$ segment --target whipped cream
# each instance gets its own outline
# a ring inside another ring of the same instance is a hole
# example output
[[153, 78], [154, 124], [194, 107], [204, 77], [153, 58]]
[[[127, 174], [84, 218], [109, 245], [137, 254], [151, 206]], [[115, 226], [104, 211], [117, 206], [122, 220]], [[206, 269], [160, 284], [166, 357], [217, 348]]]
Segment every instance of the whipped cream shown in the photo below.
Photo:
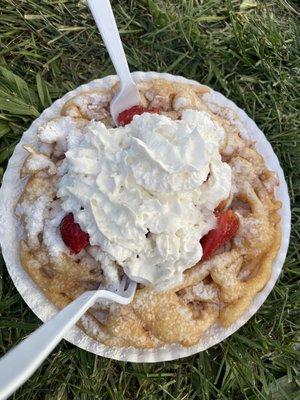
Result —
[[107, 129], [103, 123], [92, 121], [83, 128], [83, 134], [78, 144], [66, 152], [66, 157], [61, 167], [62, 178], [59, 183], [58, 195], [62, 200], [63, 209], [74, 214], [75, 219], [90, 236], [90, 245], [99, 247], [110, 259], [121, 265], [127, 275], [138, 282], [166, 287], [174, 285], [182, 280], [182, 272], [194, 265], [202, 258], [202, 249], [199, 241], [207, 232], [215, 227], [216, 220], [212, 211], [218, 204], [229, 196], [231, 187], [231, 170], [228, 164], [222, 161], [219, 150], [224, 141], [224, 130], [204, 111], [185, 110], [182, 114], [181, 120], [172, 120], [166, 116], [146, 113], [134, 117], [132, 122], [127, 126]]

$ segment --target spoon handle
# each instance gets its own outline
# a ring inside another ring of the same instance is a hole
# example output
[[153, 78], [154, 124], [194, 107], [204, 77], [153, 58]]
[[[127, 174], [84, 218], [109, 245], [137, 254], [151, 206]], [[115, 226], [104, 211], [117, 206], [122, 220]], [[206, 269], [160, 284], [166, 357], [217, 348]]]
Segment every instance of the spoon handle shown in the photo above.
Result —
[[109, 0], [88, 0], [88, 4], [100, 33], [107, 49], [113, 64], [121, 82], [122, 87], [123, 87], [133, 82], [130, 73], [126, 58], [113, 13], [110, 2]]

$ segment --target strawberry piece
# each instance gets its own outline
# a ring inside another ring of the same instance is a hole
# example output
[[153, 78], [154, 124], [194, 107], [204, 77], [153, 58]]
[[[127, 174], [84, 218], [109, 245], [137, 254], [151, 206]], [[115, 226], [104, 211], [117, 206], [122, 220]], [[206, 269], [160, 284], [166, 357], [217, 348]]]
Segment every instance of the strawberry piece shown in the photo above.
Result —
[[62, 220], [60, 224], [60, 231], [62, 239], [66, 246], [71, 250], [71, 254], [73, 253], [77, 254], [78, 253], [89, 244], [89, 235], [81, 229], [80, 225], [74, 221], [74, 217], [72, 213], [68, 213]]
[[239, 220], [236, 214], [232, 210], [228, 210], [218, 215], [217, 227], [206, 234], [200, 241], [202, 246], [203, 252], [202, 260], [206, 260], [211, 257], [216, 250], [230, 240], [235, 236], [238, 230], [239, 226]]
[[142, 106], [138, 105], [137, 105], [121, 112], [118, 116], [118, 123], [123, 126], [129, 124], [132, 120], [135, 114], [136, 115], [140, 115], [146, 112], [159, 114], [160, 110], [157, 108], [146, 108]]

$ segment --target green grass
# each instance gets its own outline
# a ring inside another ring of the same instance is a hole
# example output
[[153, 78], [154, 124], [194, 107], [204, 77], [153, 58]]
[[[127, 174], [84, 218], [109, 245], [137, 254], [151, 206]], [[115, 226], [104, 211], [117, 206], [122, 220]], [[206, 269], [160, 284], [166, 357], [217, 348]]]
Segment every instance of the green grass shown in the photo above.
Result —
[[[147, 365], [116, 362], [89, 354], [65, 342], [61, 343], [33, 377], [14, 395], [13, 399], [44, 400], [142, 399], [211, 400], [217, 399], [228, 400], [293, 400], [300, 399], [300, 378], [296, 347], [299, 336], [299, 237], [300, 219], [299, 192], [300, 184], [299, 107], [300, 101], [299, 8], [289, 0], [258, 1], [218, 0], [117, 0], [113, 4], [131, 70], [153, 70], [183, 75], [207, 84], [228, 96], [247, 112], [264, 131], [279, 157], [289, 185], [293, 212], [293, 230], [289, 252], [282, 276], [263, 307], [249, 323], [221, 344], [203, 353], [178, 361]], [[0, 0], [0, 111], [0, 161], [2, 174], [15, 145], [26, 128], [50, 102], [78, 85], [114, 72], [113, 68], [84, 1], [50, 0]], [[0, 302], [0, 352], [6, 351], [41, 324], [21, 299], [1, 261]]]

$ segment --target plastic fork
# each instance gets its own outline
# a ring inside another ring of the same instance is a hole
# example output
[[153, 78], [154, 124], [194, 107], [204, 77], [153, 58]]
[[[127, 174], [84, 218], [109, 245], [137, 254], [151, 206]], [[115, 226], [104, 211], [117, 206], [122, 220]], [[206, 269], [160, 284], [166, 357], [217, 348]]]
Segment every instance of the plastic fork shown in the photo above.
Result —
[[118, 125], [118, 115], [123, 111], [141, 103], [140, 95], [137, 87], [131, 76], [126, 58], [115, 20], [109, 0], [88, 0], [88, 4], [95, 21], [109, 54], [116, 71], [120, 80], [121, 85], [120, 90], [110, 103], [110, 112], [116, 125]]
[[102, 290], [88, 291], [84, 293], [62, 310], [57, 313], [54, 317], [45, 323], [13, 349], [0, 359], [0, 400], [6, 399], [29, 378], [61, 340], [65, 334], [96, 301], [100, 299], [110, 300], [125, 305], [129, 304], [133, 299], [136, 289], [136, 282], [130, 281], [128, 277], [124, 276], [120, 284], [119, 288], [115, 291]]

